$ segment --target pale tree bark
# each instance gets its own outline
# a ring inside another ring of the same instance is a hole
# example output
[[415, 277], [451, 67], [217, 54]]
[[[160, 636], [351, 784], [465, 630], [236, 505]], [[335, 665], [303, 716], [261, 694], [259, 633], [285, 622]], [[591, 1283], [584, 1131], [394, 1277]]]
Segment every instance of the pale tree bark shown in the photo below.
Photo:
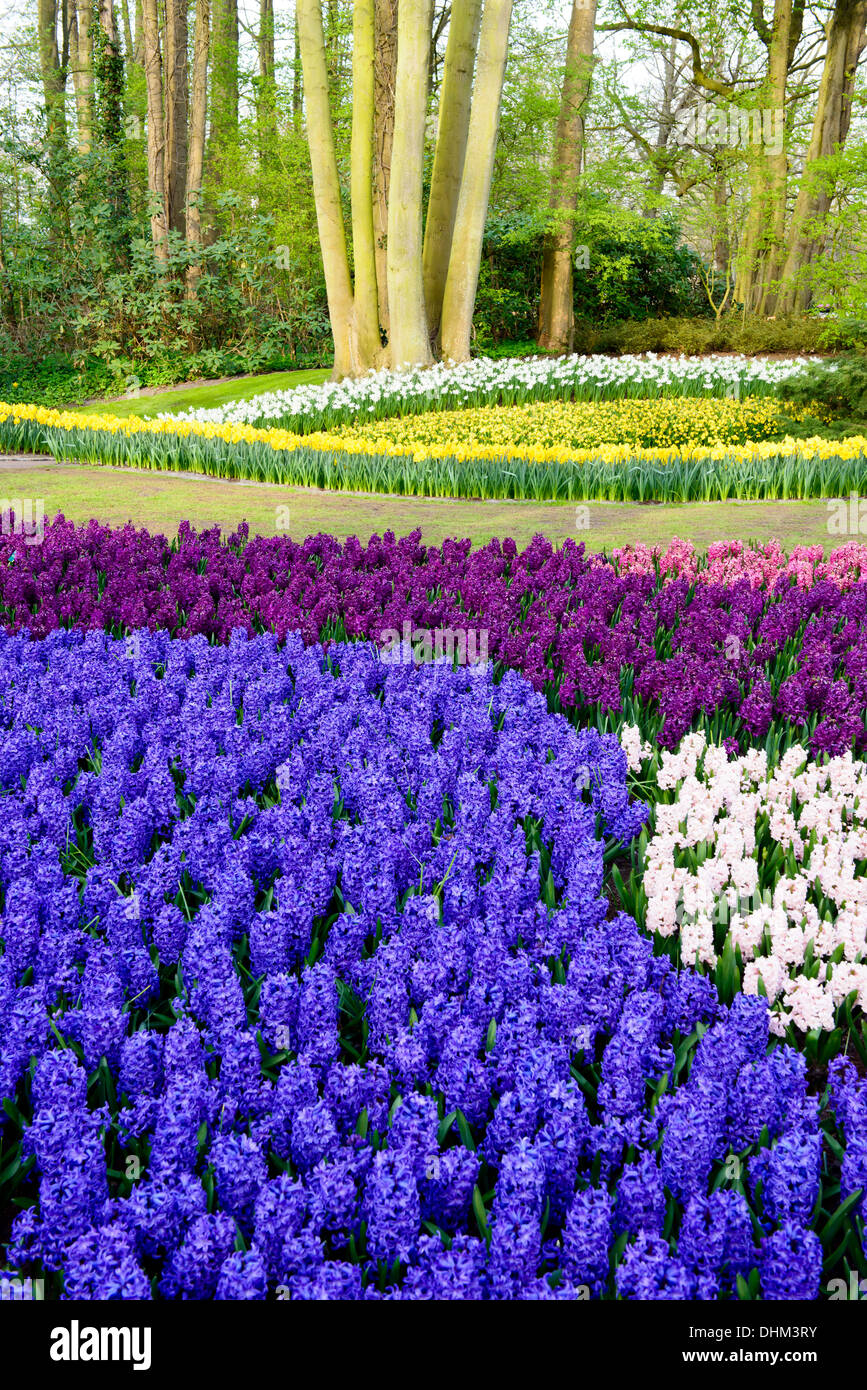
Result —
[[[200, 254], [203, 243], [201, 210], [207, 104], [207, 80], [210, 36], [210, 11], [209, 0], [196, 0], [194, 48], [191, 90], [189, 137], [189, 154], [187, 170], [185, 217], [187, 243], [194, 255]], [[202, 271], [201, 260], [192, 258], [186, 271], [186, 290], [188, 298], [195, 298]]]
[[93, 38], [91, 30], [92, 6], [90, 0], [78, 0], [78, 4], [70, 3], [70, 47], [76, 110], [78, 150], [81, 155], [87, 155], [92, 149], [94, 108]]
[[401, 0], [398, 9], [398, 46], [394, 129], [388, 211], [387, 272], [390, 332], [389, 346], [392, 365], [397, 368], [431, 363], [432, 355], [425, 306], [422, 261], [422, 226], [423, 166], [433, 0]]
[[750, 311], [770, 314], [773, 310], [774, 285], [780, 273], [785, 230], [787, 161], [788, 157], [785, 124], [788, 77], [794, 55], [802, 31], [804, 0], [774, 0], [774, 13], [770, 25], [764, 21], [761, 0], [753, 0], [752, 11], [753, 24], [768, 53], [766, 78], [758, 94], [757, 115], [765, 118], [775, 134], [779, 126], [782, 131], [779, 150], [772, 149], [775, 140], [766, 142], [763, 137], [752, 141], [749, 164], [750, 203], [745, 232], [739, 255], [736, 296]]
[[239, 113], [238, 94], [238, 68], [239, 26], [237, 0], [212, 0], [212, 122], [216, 124], [219, 136], [231, 139], [237, 134]]
[[573, 274], [574, 219], [578, 204], [579, 182], [584, 151], [584, 111], [591, 89], [596, 11], [596, 0], [573, 0], [567, 45], [566, 66], [554, 146], [550, 207], [554, 224], [544, 241], [538, 338], [540, 348], [556, 352], [571, 350], [574, 335]]
[[57, 32], [58, 13], [56, 0], [38, 0], [37, 11], [37, 26], [40, 69], [47, 126], [47, 142], [51, 150], [58, 151], [66, 142], [66, 129], [65, 106], [66, 74], [61, 61]]
[[338, 379], [356, 372], [353, 337], [353, 297], [340, 195], [339, 178], [329, 99], [328, 71], [320, 0], [297, 0], [297, 13], [314, 196], [334, 347], [334, 377]]
[[166, 143], [163, 111], [162, 68], [157, 0], [143, 0], [143, 31], [145, 76], [147, 93], [147, 148], [148, 186], [151, 209], [150, 221], [152, 241], [157, 259], [164, 262], [168, 259], [167, 235], [168, 225], [166, 206], [165, 163]]
[[867, 0], [837, 0], [827, 28], [827, 50], [819, 89], [811, 139], [789, 229], [787, 255], [782, 274], [778, 312], [805, 311], [810, 305], [813, 294], [810, 271], [822, 248], [823, 239], [814, 229], [828, 213], [834, 190], [829, 179], [818, 173], [817, 164], [844, 147], [849, 131], [856, 70], [867, 39]]
[[423, 259], [425, 299], [429, 331], [433, 339], [438, 336], [452, 239], [466, 152], [471, 108], [473, 80], [482, 9], [482, 0], [464, 0], [464, 4], [453, 5], [446, 51], [439, 109], [439, 120], [424, 238]]
[[486, 0], [480, 35], [477, 69], [468, 140], [469, 156], [465, 163], [452, 243], [443, 307], [441, 337], [443, 358], [457, 362], [469, 359], [473, 312], [478, 284], [484, 231], [493, 174], [513, 0]]
[[374, 113], [374, 229], [380, 326], [387, 336], [389, 329], [387, 266], [388, 205], [394, 126], [395, 92], [397, 53], [397, 0], [375, 0], [375, 54], [374, 77], [375, 90]]
[[265, 169], [273, 164], [278, 136], [276, 110], [274, 14], [273, 0], [260, 0], [258, 44], [257, 120], [260, 168]]
[[132, 19], [129, 0], [122, 0], [121, 11], [123, 26], [125, 63], [127, 71], [135, 59], [135, 39], [132, 26]]
[[382, 355], [379, 321], [375, 244], [373, 193], [373, 153], [375, 86], [374, 71], [375, 27], [374, 0], [355, 0], [353, 15], [353, 96], [351, 150], [351, 189], [354, 278], [354, 318], [353, 327], [358, 366], [366, 369], [377, 363]]
[[184, 235], [184, 210], [186, 195], [188, 148], [188, 113], [187, 0], [165, 0], [165, 86], [166, 192], [167, 210], [170, 229]]
[[293, 125], [297, 133], [301, 130], [303, 106], [303, 85], [297, 10], [296, 6], [293, 32], [294, 36], [293, 63], [292, 98]]
[[[227, 157], [237, 146], [239, 127], [239, 26], [237, 0], [211, 0], [212, 29], [211, 48], [210, 124], [207, 155], [208, 181], [209, 190], [220, 191], [231, 183], [230, 161]], [[217, 235], [221, 218], [215, 206], [211, 206], [209, 198], [208, 220]]]

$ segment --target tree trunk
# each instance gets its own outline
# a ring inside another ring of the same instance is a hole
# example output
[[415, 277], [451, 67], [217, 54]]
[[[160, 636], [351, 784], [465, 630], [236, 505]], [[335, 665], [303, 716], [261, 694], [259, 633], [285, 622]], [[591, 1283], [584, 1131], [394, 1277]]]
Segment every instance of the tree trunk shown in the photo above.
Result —
[[[210, 34], [210, 15], [209, 0], [196, 0], [195, 31], [190, 110], [189, 153], [187, 172], [185, 218], [186, 240], [193, 253], [200, 253], [203, 242], [201, 216], [201, 207], [207, 104], [207, 76]], [[201, 261], [197, 259], [188, 264], [186, 276], [187, 297], [195, 298], [202, 271]]]
[[398, 44], [392, 165], [388, 205], [387, 272], [390, 331], [389, 343], [392, 366], [398, 368], [431, 363], [432, 355], [425, 306], [422, 262], [423, 170], [433, 0], [400, 0], [398, 11]]
[[302, 71], [297, 11], [296, 7], [294, 26], [293, 75], [292, 88], [292, 102], [293, 124], [297, 132], [301, 130], [303, 106], [303, 94]]
[[187, 0], [165, 0], [165, 76], [166, 196], [169, 227], [183, 236], [188, 154], [187, 137], [188, 105]]
[[397, 0], [375, 0], [375, 28], [376, 40], [374, 73], [375, 93], [374, 118], [374, 229], [380, 326], [387, 336], [389, 331], [387, 267], [388, 206], [394, 126], [396, 67], [397, 61]]
[[122, 0], [121, 9], [124, 39], [124, 53], [127, 70], [135, 60], [135, 44], [129, 0]]
[[273, 0], [260, 0], [260, 16], [258, 42], [257, 124], [258, 132], [260, 169], [265, 170], [273, 165], [278, 137], [276, 111], [274, 16]]
[[373, 158], [375, 83], [374, 75], [375, 29], [374, 0], [355, 0], [353, 15], [353, 103], [351, 149], [351, 188], [353, 253], [355, 280], [353, 325], [358, 366], [366, 370], [375, 365], [382, 355], [378, 307], [373, 198]]
[[98, 22], [94, 35], [95, 134], [99, 144], [107, 156], [104, 188], [113, 211], [112, 239], [126, 261], [130, 246], [124, 228], [129, 212], [129, 190], [124, 148], [125, 131], [124, 122], [125, 75], [113, 0], [99, 0], [96, 16]]
[[66, 124], [64, 103], [66, 84], [66, 73], [61, 63], [57, 37], [57, 0], [38, 0], [37, 15], [39, 60], [47, 127], [47, 142], [50, 150], [57, 152], [66, 144]]
[[443, 307], [441, 336], [443, 357], [456, 362], [469, 359], [473, 312], [478, 284], [485, 223], [493, 174], [513, 0], [486, 0], [480, 36], [476, 79], [467, 147], [471, 154], [465, 164], [452, 243]]
[[338, 379], [356, 372], [353, 338], [353, 299], [342, 210], [334, 136], [328, 96], [328, 71], [320, 0], [296, 0], [314, 197], [334, 346], [334, 377]]
[[573, 337], [573, 263], [574, 219], [578, 203], [578, 192], [584, 145], [584, 108], [590, 93], [593, 59], [596, 1], [573, 0], [567, 47], [566, 66], [555, 140], [550, 205], [555, 224], [544, 240], [538, 339], [540, 347], [548, 351], [563, 352], [571, 348]]
[[849, 130], [856, 69], [867, 40], [867, 0], [837, 0], [827, 31], [828, 45], [819, 89], [810, 145], [807, 154], [789, 231], [787, 255], [782, 275], [782, 287], [778, 302], [778, 312], [806, 311], [812, 299], [810, 268], [821, 252], [824, 239], [814, 231], [818, 222], [827, 215], [833, 195], [833, 183], [818, 171], [817, 164], [844, 147]]
[[143, 8], [143, 0], [136, 0], [135, 7], [135, 36], [134, 59], [139, 66], [144, 67]]
[[784, 242], [786, 205], [787, 153], [785, 110], [789, 72], [803, 22], [803, 0], [775, 0], [773, 21], [769, 29], [755, 17], [761, 13], [761, 6], [754, 10], [754, 23], [768, 53], [767, 74], [751, 116], [765, 118], [773, 133], [779, 124], [779, 149], [773, 149], [777, 139], [765, 140], [768, 133], [763, 123], [761, 135], [753, 128], [749, 163], [750, 203], [745, 234], [741, 249], [736, 295], [749, 311], [772, 314]]
[[467, 0], [453, 8], [446, 51], [439, 111], [439, 122], [425, 229], [423, 263], [426, 309], [430, 334], [434, 339], [438, 336], [452, 239], [466, 152], [471, 108], [473, 79], [481, 20], [482, 0]]
[[166, 210], [165, 161], [166, 148], [162, 90], [162, 65], [160, 49], [157, 0], [143, 0], [143, 31], [147, 101], [147, 146], [148, 186], [151, 209], [151, 233], [155, 254], [158, 260], [165, 262], [168, 257], [167, 237], [168, 223]]
[[70, 41], [73, 81], [75, 96], [79, 155], [87, 155], [92, 148], [94, 107], [93, 42], [91, 28], [92, 6], [89, 0], [78, 0], [77, 7], [73, 4], [70, 11], [71, 25]]
[[[231, 182], [226, 155], [237, 146], [239, 122], [239, 29], [237, 0], [211, 0], [211, 14], [212, 18], [210, 127], [208, 142], [209, 187], [218, 191]], [[209, 206], [209, 221], [217, 232], [220, 216], [214, 207]]]

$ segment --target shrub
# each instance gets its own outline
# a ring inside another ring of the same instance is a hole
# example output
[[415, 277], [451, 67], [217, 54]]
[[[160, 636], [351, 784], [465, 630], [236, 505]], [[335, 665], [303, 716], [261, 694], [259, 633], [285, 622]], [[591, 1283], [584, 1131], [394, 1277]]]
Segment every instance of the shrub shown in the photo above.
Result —
[[801, 375], [782, 384], [780, 393], [784, 398], [802, 406], [814, 401], [821, 403], [836, 416], [842, 416], [854, 422], [867, 418], [867, 355], [854, 353], [827, 364], [815, 365]]
[[714, 319], [691, 317], [655, 317], [639, 321], [620, 320], [602, 325], [587, 318], [576, 326], [576, 350], [586, 352], [642, 353], [647, 352], [673, 352], [689, 354], [730, 351], [751, 355], [766, 353], [819, 353], [826, 349], [824, 340], [827, 331], [821, 320], [804, 317], [796, 317], [767, 320], [734, 312], [722, 317], [718, 324]]

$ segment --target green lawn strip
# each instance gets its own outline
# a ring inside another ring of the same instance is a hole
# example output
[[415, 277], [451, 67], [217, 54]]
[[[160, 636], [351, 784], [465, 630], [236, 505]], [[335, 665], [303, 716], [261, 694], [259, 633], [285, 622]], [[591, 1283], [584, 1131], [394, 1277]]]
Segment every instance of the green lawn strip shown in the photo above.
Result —
[[697, 503], [675, 505], [591, 503], [578, 507], [571, 503], [425, 499], [316, 490], [137, 472], [125, 469], [47, 464], [19, 471], [3, 470], [0, 481], [5, 497], [42, 499], [46, 518], [59, 512], [79, 524], [94, 518], [116, 526], [128, 523], [173, 536], [184, 519], [198, 528], [218, 524], [229, 531], [246, 518], [252, 533], [275, 534], [286, 528], [296, 540], [321, 531], [343, 538], [354, 534], [364, 539], [389, 529], [401, 536], [419, 527], [427, 543], [438, 543], [448, 537], [470, 537], [477, 546], [495, 537], [511, 537], [522, 546], [541, 533], [559, 546], [568, 538], [585, 541], [590, 550], [603, 550], [631, 543], [664, 544], [676, 536], [693, 541], [701, 551], [717, 540], [767, 541], [777, 537], [788, 551], [795, 545], [821, 545], [827, 551], [841, 545], [848, 538], [828, 534], [829, 502], [788, 501]]
[[298, 372], [279, 372], [195, 385], [190, 385], [131, 398], [105, 401], [78, 408], [81, 413], [127, 417], [151, 418], [163, 413], [173, 413], [195, 408], [213, 408], [233, 401], [244, 400], [268, 392], [288, 389], [307, 384], [318, 384], [330, 379], [329, 369], [312, 369]]

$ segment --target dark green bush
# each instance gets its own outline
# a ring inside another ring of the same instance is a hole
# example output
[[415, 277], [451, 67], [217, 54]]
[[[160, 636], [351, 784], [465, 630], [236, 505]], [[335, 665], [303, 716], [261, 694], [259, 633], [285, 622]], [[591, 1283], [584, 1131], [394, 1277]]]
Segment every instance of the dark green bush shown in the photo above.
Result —
[[867, 354], [852, 353], [831, 362], [813, 366], [801, 375], [783, 384], [779, 392], [783, 398], [803, 406], [816, 400], [836, 417], [863, 424], [867, 419]]
[[767, 320], [735, 313], [723, 315], [718, 324], [715, 319], [682, 317], [654, 318], [640, 322], [623, 321], [600, 325], [586, 320], [576, 325], [576, 351], [611, 353], [667, 352], [693, 354], [716, 352], [732, 352], [745, 354], [784, 353], [790, 355], [822, 353], [825, 328], [823, 321], [805, 316]]
[[867, 350], [867, 320], [852, 318], [846, 319], [829, 319], [824, 321], [824, 327], [821, 339], [823, 346], [829, 349], [838, 351], [855, 350]]
[[[576, 223], [576, 245], [587, 248], [588, 266], [583, 269], [579, 254], [574, 275], [574, 306], [576, 319], [599, 325], [622, 320], [639, 321], [671, 315], [703, 316], [711, 312], [699, 275], [699, 258], [682, 242], [679, 226], [672, 217], [646, 219], [588, 196], [582, 204]], [[515, 214], [488, 219], [474, 323], [477, 349], [484, 352], [502, 342], [528, 340], [536, 336], [545, 224], [536, 217]]]

